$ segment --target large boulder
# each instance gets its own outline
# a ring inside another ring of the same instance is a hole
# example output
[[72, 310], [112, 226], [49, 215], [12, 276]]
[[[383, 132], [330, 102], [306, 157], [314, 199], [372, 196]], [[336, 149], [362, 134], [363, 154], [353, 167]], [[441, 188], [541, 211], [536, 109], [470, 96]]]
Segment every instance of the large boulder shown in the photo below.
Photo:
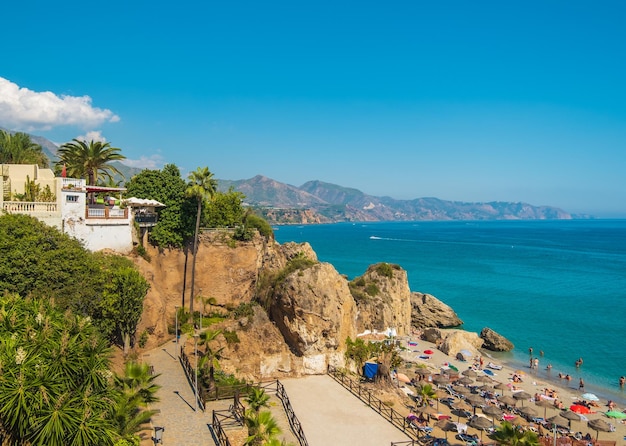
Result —
[[355, 299], [358, 310], [358, 314], [355, 327], [360, 334], [367, 330], [374, 332], [386, 332], [390, 330], [395, 330], [395, 334], [399, 336], [409, 335], [411, 331], [411, 314], [410, 291], [406, 271], [399, 266], [385, 263], [381, 263], [370, 266], [364, 274], [350, 282], [350, 290]]
[[452, 308], [441, 301], [432, 295], [418, 292], [412, 292], [410, 297], [411, 307], [411, 322], [414, 327], [418, 328], [427, 328], [431, 327], [446, 328], [458, 327], [464, 323], [457, 315]]
[[345, 349], [345, 342], [348, 337], [355, 339], [356, 335], [354, 323], [356, 316], [356, 307], [345, 278], [340, 275], [330, 263], [316, 263], [311, 266], [295, 270], [282, 279], [275, 285], [273, 294], [268, 301], [270, 317], [279, 329], [292, 352], [298, 356], [315, 357], [315, 364], [319, 363], [320, 354], [332, 354]]
[[425, 340], [425, 341], [433, 343], [438, 344], [441, 339], [443, 338], [441, 330], [437, 328], [428, 328], [424, 330], [423, 330], [421, 335], [421, 339]]
[[477, 333], [460, 330], [451, 330], [446, 332], [444, 338], [439, 347], [439, 349], [450, 356], [455, 357], [462, 350], [467, 350], [476, 355], [479, 354], [478, 349], [482, 347], [483, 341]]
[[480, 338], [482, 338], [484, 342], [483, 347], [488, 350], [495, 351], [511, 351], [514, 347], [513, 343], [504, 337], [488, 327], [484, 327], [480, 334]]

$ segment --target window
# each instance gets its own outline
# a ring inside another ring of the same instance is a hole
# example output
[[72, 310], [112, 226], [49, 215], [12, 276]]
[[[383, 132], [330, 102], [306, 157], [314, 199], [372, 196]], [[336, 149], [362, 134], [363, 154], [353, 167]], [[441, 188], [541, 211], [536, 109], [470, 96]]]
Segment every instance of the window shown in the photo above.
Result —
[[78, 201], [78, 195], [67, 195], [66, 197], [66, 201], [69, 202], [77, 203]]

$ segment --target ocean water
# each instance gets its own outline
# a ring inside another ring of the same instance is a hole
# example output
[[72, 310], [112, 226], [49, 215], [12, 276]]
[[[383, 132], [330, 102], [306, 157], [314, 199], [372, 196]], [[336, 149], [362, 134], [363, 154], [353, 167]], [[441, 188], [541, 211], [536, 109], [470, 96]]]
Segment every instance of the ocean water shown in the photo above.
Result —
[[[603, 399], [613, 399], [622, 407], [626, 406], [626, 390], [619, 387], [618, 378], [626, 373], [626, 220], [576, 220], [572, 221], [422, 222], [350, 223], [323, 225], [275, 227], [276, 240], [281, 243], [292, 241], [310, 243], [321, 261], [332, 263], [338, 271], [351, 279], [362, 274], [372, 263], [385, 262], [398, 264], [407, 271], [411, 290], [431, 294], [452, 307], [464, 322], [463, 329], [478, 332], [488, 326], [516, 344], [514, 351], [493, 356], [537, 376], [530, 379], [568, 383], [557, 378], [559, 372], [573, 376], [568, 386], [578, 388], [578, 378], [584, 378], [586, 391], [594, 393]], [[535, 372], [529, 369], [529, 346], [539, 357], [539, 370]], [[577, 369], [574, 363], [581, 356], [585, 362]], [[546, 369], [547, 364], [553, 365], [550, 373]]]

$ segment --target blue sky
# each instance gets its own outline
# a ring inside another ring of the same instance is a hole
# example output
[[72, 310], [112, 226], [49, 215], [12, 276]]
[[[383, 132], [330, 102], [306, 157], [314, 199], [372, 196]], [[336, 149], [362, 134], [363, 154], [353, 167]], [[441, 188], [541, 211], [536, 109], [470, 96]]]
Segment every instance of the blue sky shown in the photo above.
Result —
[[459, 201], [520, 201], [604, 217], [626, 217], [626, 1], [522, 1], [270, 2], [112, 1], [106, 2], [11, 2], [3, 7], [3, 55], [0, 61], [0, 126], [41, 135], [60, 144], [78, 136], [103, 140], [121, 148], [132, 166], [159, 168], [165, 163], [176, 163], [184, 173], [207, 165], [217, 178], [236, 180], [260, 174], [297, 186], [314, 179], [357, 188], [369, 194], [404, 199], [430, 196]]

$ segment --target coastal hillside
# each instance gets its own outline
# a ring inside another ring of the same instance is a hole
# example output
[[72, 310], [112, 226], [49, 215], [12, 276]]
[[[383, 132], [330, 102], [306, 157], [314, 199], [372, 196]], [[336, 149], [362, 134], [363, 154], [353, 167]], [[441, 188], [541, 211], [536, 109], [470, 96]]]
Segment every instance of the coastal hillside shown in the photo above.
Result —
[[309, 181], [298, 187], [279, 182], [263, 176], [259, 175], [247, 180], [229, 181], [220, 180], [219, 185], [221, 190], [226, 190], [231, 187], [245, 194], [247, 203], [253, 207], [269, 221], [276, 224], [328, 223], [332, 222], [359, 221], [477, 220], [525, 220], [570, 219], [574, 217], [562, 209], [550, 206], [535, 206], [527, 203], [515, 202], [491, 202], [477, 203], [443, 200], [431, 197], [408, 200], [400, 200], [389, 197], [379, 197], [366, 194], [356, 189], [319, 181]]

